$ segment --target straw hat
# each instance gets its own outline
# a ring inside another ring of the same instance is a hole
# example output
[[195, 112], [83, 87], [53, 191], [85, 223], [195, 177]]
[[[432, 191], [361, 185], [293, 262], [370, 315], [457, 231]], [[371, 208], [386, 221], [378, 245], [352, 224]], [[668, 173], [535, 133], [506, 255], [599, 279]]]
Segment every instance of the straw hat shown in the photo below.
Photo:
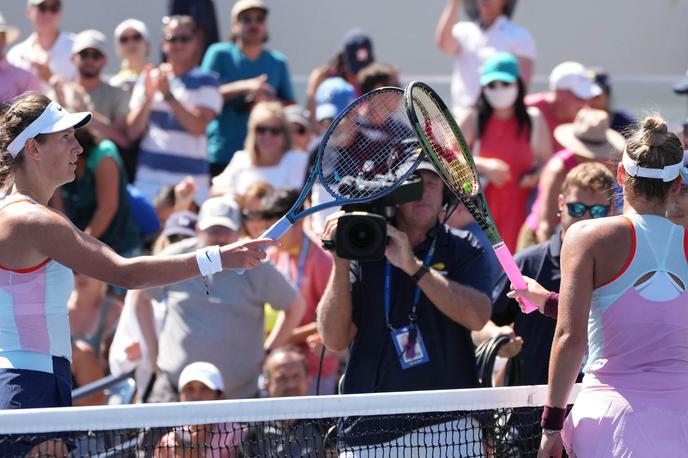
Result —
[[8, 45], [14, 41], [19, 37], [20, 32], [18, 28], [7, 24], [5, 18], [0, 11], [0, 32], [4, 32], [6, 35], [6, 45]]
[[621, 155], [625, 146], [625, 141], [622, 135], [611, 129], [609, 115], [605, 111], [584, 107], [579, 110], [573, 123], [562, 124], [554, 130], [554, 137], [559, 143], [579, 156], [592, 159], [609, 159]]

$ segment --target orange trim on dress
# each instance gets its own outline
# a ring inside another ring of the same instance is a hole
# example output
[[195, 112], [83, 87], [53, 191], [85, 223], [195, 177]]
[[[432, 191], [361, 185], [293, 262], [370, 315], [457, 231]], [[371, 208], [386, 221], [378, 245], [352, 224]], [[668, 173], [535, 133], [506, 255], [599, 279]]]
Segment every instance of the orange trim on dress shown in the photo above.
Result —
[[601, 287], [608, 285], [616, 280], [627, 270], [631, 263], [635, 255], [636, 247], [636, 235], [635, 228], [632, 221], [628, 218], [622, 215], [626, 220], [630, 226], [632, 239], [631, 251], [624, 265], [618, 273], [610, 280], [599, 286]]
[[22, 274], [29, 273], [39, 270], [41, 268], [51, 261], [51, 258], [47, 258], [42, 262], [35, 266], [29, 268], [19, 269], [10, 269], [0, 265], [0, 269]]

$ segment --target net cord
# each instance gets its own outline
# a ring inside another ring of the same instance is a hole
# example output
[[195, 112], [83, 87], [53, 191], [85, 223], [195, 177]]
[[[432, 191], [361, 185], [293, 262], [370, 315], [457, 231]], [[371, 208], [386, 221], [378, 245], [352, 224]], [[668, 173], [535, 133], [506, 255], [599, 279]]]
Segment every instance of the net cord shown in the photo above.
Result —
[[[443, 412], [522, 407], [535, 407], [544, 405], [547, 393], [547, 385], [532, 385], [528, 386], [405, 392], [318, 396], [219, 401], [112, 406], [82, 407], [6, 410], [0, 416], [0, 434], [12, 434], [69, 431], [89, 431], [223, 423], [228, 421], [245, 422], [297, 419], [305, 419], [432, 412]], [[574, 386], [568, 402], [573, 403], [580, 389], [579, 384]]]

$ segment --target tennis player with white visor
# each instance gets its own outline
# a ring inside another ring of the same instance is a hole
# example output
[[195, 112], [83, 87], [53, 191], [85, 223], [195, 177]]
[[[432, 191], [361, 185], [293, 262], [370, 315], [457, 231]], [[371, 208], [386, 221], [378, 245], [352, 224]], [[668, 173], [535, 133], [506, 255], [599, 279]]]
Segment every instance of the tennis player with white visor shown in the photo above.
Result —
[[73, 286], [73, 270], [109, 283], [132, 289], [178, 282], [200, 274], [208, 275], [226, 268], [252, 269], [266, 256], [261, 247], [277, 243], [266, 239], [205, 248], [196, 253], [165, 257], [144, 256], [128, 259], [122, 258], [107, 246], [79, 230], [63, 215], [46, 206], [57, 187], [74, 180], [77, 157], [83, 151], [73, 133], [90, 121], [91, 113], [70, 113], [43, 95], [28, 94], [14, 99], [6, 108], [0, 118], [0, 192], [7, 195], [0, 200], [0, 409], [68, 406], [72, 405], [70, 363], [71, 355], [70, 334], [66, 303]]
[[[680, 456], [685, 453], [688, 429], [688, 297], [685, 289], [688, 284], [687, 237], [683, 228], [665, 217], [670, 197], [677, 195], [682, 183], [683, 148], [677, 136], [669, 132], [663, 119], [657, 115], [646, 118], [629, 139], [616, 176], [624, 191], [624, 215], [578, 222], [571, 226], [564, 239], [562, 251], [562, 275], [557, 324], [550, 362], [548, 397], [541, 422], [544, 432], [538, 457], [560, 456], [563, 444], [570, 456], [587, 457], [637, 457]], [[588, 352], [582, 390], [567, 418], [566, 405], [587, 345]], [[528, 291], [516, 291], [512, 294], [540, 304], [548, 297], [547, 291], [530, 282]]]

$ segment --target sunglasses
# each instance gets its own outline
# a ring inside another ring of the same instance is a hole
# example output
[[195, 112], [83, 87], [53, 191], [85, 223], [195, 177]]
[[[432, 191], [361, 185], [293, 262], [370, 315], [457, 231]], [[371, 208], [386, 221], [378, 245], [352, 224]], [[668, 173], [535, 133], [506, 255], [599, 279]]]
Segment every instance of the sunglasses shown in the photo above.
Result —
[[61, 5], [60, 3], [56, 3], [51, 5], [47, 5], [46, 3], [42, 3], [37, 5], [36, 4], [37, 9], [42, 13], [51, 13], [55, 14], [61, 11]]
[[592, 219], [607, 217], [609, 214], [611, 209], [611, 205], [595, 205], [589, 206], [579, 202], [569, 202], [571, 203], [566, 203], [566, 205], [569, 216], [576, 218], [580, 218], [588, 211]]
[[166, 35], [164, 38], [165, 41], [169, 43], [175, 43], [179, 42], [183, 44], [187, 44], [191, 42], [193, 40], [193, 36], [191, 35]]
[[513, 85], [513, 83], [509, 83], [501, 81], [493, 81], [489, 83], [488, 83], [486, 87], [490, 89], [502, 88], [503, 87], [505, 88]]
[[120, 44], [125, 44], [130, 42], [138, 42], [142, 41], [143, 37], [142, 35], [137, 33], [137, 34], [130, 35], [126, 36], [120, 36], [119, 41]]
[[255, 23], [260, 24], [264, 23], [266, 19], [266, 15], [249, 15], [246, 14], [239, 16], [238, 21], [244, 24]]
[[78, 53], [81, 59], [88, 59], [99, 60], [103, 58], [104, 57], [102, 53], [96, 50], [83, 50]]
[[291, 128], [291, 132], [295, 134], [303, 135], [307, 133], [307, 128], [301, 125], [299, 125]]
[[280, 127], [256, 126], [256, 133], [260, 135], [264, 134], [269, 133], [274, 136], [277, 136], [283, 133], [283, 129]]
[[253, 212], [246, 210], [242, 210], [242, 217], [246, 220], [268, 220], [272, 219], [279, 218], [284, 214], [281, 213], [277, 213], [273, 211], [257, 211]]

